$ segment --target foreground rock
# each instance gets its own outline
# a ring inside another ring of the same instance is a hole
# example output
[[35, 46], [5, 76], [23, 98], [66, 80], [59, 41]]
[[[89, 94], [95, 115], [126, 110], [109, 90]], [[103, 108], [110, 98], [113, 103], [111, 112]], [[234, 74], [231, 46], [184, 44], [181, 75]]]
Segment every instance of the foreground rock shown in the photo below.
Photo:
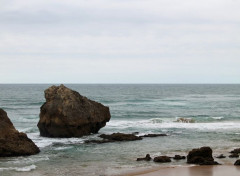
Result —
[[31, 139], [29, 139], [25, 133], [19, 132], [17, 131], [8, 117], [6, 112], [2, 109], [0, 107], [0, 157], [19, 156], [31, 155], [36, 154], [40, 152], [39, 148], [33, 143]]
[[159, 156], [154, 158], [154, 162], [158, 162], [162, 163], [171, 162], [171, 161], [170, 157], [166, 156]]
[[53, 86], [45, 90], [45, 96], [46, 102], [42, 105], [40, 115], [40, 119], [38, 123], [38, 127], [40, 131], [40, 136], [51, 137], [80, 137], [84, 135], [88, 135], [92, 133], [98, 133], [99, 129], [105, 126], [110, 119], [110, 113], [109, 108], [97, 102], [90, 100], [85, 97], [81, 96], [79, 93], [68, 88], [63, 85], [58, 86]]
[[106, 139], [112, 141], [131, 141], [138, 140], [142, 140], [142, 138], [134, 135], [135, 134], [130, 134], [118, 133], [114, 133], [109, 135], [103, 134], [98, 137], [105, 139], [106, 141]]
[[217, 165], [218, 163], [214, 161], [213, 157], [212, 156], [212, 149], [209, 147], [204, 147], [197, 149], [193, 149], [192, 152], [191, 150], [187, 156], [187, 163], [191, 164], [208, 165]]
[[148, 153], [146, 156], [147, 157], [141, 158], [137, 158], [137, 161], [150, 161], [152, 159]]

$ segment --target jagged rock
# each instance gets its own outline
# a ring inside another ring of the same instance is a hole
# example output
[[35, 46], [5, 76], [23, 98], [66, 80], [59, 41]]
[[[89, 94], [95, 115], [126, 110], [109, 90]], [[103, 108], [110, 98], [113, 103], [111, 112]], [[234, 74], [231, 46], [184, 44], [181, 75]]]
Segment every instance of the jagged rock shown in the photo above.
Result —
[[35, 145], [31, 139], [29, 139], [25, 133], [19, 132], [17, 131], [8, 117], [6, 112], [2, 109], [0, 107], [0, 157], [19, 156], [31, 155], [36, 154], [40, 152], [39, 148]]
[[240, 156], [236, 153], [232, 153], [234, 154], [229, 155], [229, 158], [238, 158]]
[[222, 154], [221, 154], [217, 156], [216, 157], [216, 158], [221, 159], [225, 158], [227, 157]]
[[175, 160], [182, 160], [187, 158], [184, 156], [176, 155], [172, 158]]
[[165, 134], [148, 134], [140, 136], [141, 137], [155, 137], [164, 136], [168, 136]]
[[112, 140], [108, 140], [102, 139], [104, 140], [86, 140], [85, 143], [92, 143], [101, 144], [105, 143], [116, 142]]
[[79, 93], [68, 88], [63, 85], [58, 86], [52, 86], [44, 91], [45, 95], [46, 102], [41, 106], [40, 119], [38, 123], [38, 127], [40, 131], [40, 136], [51, 137], [80, 137], [84, 135], [88, 135], [92, 133], [98, 133], [99, 129], [105, 126], [110, 119], [110, 114], [109, 107], [104, 106], [100, 103], [90, 100], [85, 97], [81, 96]]
[[187, 158], [187, 163], [192, 164], [209, 165], [215, 165], [219, 163], [215, 162], [212, 156], [212, 149], [209, 147], [202, 147], [199, 149], [194, 149], [188, 153]]
[[138, 140], [142, 140], [142, 138], [134, 135], [132, 134], [116, 133], [114, 133], [109, 135], [103, 134], [98, 137], [105, 139], [113, 141], [131, 141]]
[[240, 152], [240, 148], [236, 148], [238, 149], [235, 149], [229, 153], [235, 153], [239, 154]]
[[154, 158], [154, 162], [158, 162], [162, 163], [171, 162], [171, 161], [170, 157], [166, 156], [159, 156]]
[[150, 161], [152, 159], [148, 153], [146, 156], [147, 157], [141, 158], [137, 158], [137, 161]]
[[233, 164], [239, 166], [240, 164], [240, 160], [238, 160]]

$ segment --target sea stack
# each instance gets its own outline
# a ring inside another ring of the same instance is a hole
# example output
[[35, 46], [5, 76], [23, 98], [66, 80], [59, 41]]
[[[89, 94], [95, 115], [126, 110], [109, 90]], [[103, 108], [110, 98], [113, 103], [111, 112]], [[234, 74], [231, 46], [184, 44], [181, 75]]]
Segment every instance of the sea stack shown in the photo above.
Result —
[[40, 111], [40, 119], [38, 123], [38, 127], [40, 131], [40, 135], [46, 137], [79, 137], [93, 133], [97, 133], [100, 129], [100, 128], [104, 127], [111, 117], [109, 109], [110, 108], [105, 106], [100, 103], [90, 100], [85, 97], [80, 95], [79, 93], [68, 88], [63, 85], [58, 86], [52, 86], [44, 91], [45, 95], [46, 102], [41, 106]]
[[17, 131], [8, 117], [6, 112], [2, 109], [0, 107], [0, 157], [20, 156], [23, 156], [36, 154], [40, 152], [39, 148], [34, 144], [32, 140], [28, 138], [26, 134], [21, 132]]

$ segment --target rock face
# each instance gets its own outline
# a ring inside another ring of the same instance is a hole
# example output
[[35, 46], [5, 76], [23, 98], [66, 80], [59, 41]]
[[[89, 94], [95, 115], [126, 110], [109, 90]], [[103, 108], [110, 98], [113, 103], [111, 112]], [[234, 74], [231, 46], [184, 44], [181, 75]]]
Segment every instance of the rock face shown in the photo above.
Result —
[[240, 148], [236, 148], [238, 149], [235, 149], [229, 153], [234, 153], [239, 154], [240, 152]]
[[45, 90], [45, 96], [46, 102], [41, 106], [40, 119], [38, 123], [38, 127], [40, 131], [40, 136], [51, 137], [80, 137], [84, 135], [88, 135], [92, 133], [97, 133], [100, 128], [104, 127], [111, 117], [109, 107], [104, 106], [97, 102], [90, 100], [85, 97], [81, 96], [79, 93], [68, 88], [63, 85], [58, 86], [53, 86]]
[[202, 147], [198, 149], [193, 149], [192, 152], [191, 150], [187, 156], [187, 163], [192, 164], [209, 165], [217, 165], [218, 163], [214, 161], [213, 157], [212, 156], [212, 149], [209, 147]]
[[239, 166], [240, 164], [240, 160], [237, 160], [234, 164], [234, 165]]
[[176, 155], [172, 158], [175, 160], [182, 160], [187, 158], [184, 156]]
[[25, 133], [19, 132], [17, 131], [8, 117], [6, 112], [2, 109], [0, 107], [0, 157], [19, 156], [31, 155], [36, 154], [40, 152], [39, 148], [33, 143], [31, 139], [29, 139]]
[[229, 158], [239, 158], [239, 155], [236, 153], [232, 153], [234, 154], [229, 155]]
[[162, 163], [171, 162], [171, 161], [170, 157], [166, 156], [159, 156], [154, 158], [154, 162], [158, 162]]

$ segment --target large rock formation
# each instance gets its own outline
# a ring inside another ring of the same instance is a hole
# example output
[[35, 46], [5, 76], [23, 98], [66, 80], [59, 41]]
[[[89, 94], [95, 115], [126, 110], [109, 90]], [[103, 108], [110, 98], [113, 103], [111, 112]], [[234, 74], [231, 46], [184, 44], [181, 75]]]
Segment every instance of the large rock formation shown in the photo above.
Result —
[[209, 147], [202, 147], [198, 149], [194, 149], [188, 153], [187, 158], [187, 163], [192, 164], [209, 165], [217, 165], [218, 163], [214, 161], [213, 157], [212, 156], [212, 149]]
[[80, 137], [84, 135], [88, 135], [92, 133], [98, 133], [99, 129], [105, 126], [110, 119], [110, 113], [109, 108], [104, 106], [100, 103], [90, 100], [85, 97], [81, 96], [79, 93], [68, 88], [63, 85], [58, 86], [53, 86], [45, 90], [45, 96], [46, 102], [41, 106], [40, 119], [38, 123], [38, 127], [40, 131], [40, 136], [51, 137]]
[[29, 139], [25, 133], [19, 132], [17, 131], [8, 117], [6, 112], [4, 110], [0, 108], [0, 157], [18, 156], [31, 155], [36, 154], [40, 152], [39, 148], [33, 143], [31, 139]]

